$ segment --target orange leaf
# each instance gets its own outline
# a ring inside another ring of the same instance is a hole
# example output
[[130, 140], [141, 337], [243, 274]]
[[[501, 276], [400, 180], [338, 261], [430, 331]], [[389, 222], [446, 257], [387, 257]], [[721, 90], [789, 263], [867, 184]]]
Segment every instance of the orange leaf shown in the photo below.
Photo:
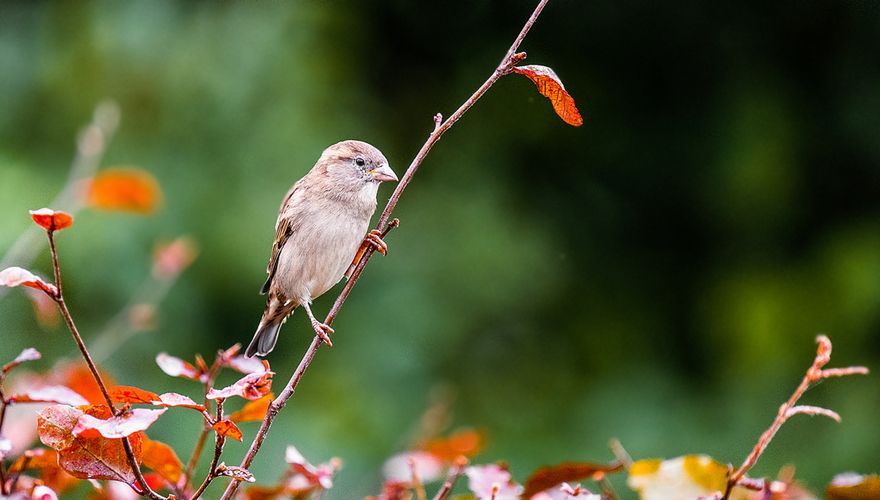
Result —
[[[53, 370], [49, 378], [51, 382], [70, 387], [75, 387], [77, 392], [92, 404], [101, 405], [105, 403], [104, 397], [91, 372], [85, 362], [80, 361], [65, 364], [58, 368]], [[114, 384], [113, 379], [105, 372], [99, 368], [100, 373], [105, 383], [111, 388]]]
[[130, 386], [117, 386], [110, 389], [109, 391], [111, 398], [114, 402], [150, 404], [159, 398], [159, 396], [152, 392]]
[[442, 460], [451, 462], [459, 456], [472, 457], [478, 453], [482, 448], [484, 439], [480, 432], [472, 429], [467, 429], [452, 434], [445, 438], [437, 438], [429, 440], [422, 448], [429, 453]]
[[[66, 472], [80, 479], [105, 479], [134, 484], [135, 476], [128, 464], [126, 454], [121, 440], [101, 437], [88, 438], [74, 435], [73, 430], [82, 416], [87, 415], [82, 410], [64, 405], [55, 405], [44, 408], [38, 415], [38, 430], [40, 438], [43, 443], [59, 452], [59, 464]], [[140, 434], [133, 434], [129, 439], [135, 458], [140, 460], [141, 452]], [[96, 406], [86, 410], [92, 412], [102, 412], [100, 408]]]
[[90, 206], [101, 209], [147, 214], [153, 213], [157, 208], [161, 199], [161, 191], [158, 183], [154, 177], [145, 170], [133, 168], [120, 168], [118, 169], [109, 169], [98, 173], [90, 182], [87, 189], [87, 202]]
[[181, 475], [183, 466], [180, 460], [172, 448], [164, 443], [146, 438], [142, 444], [142, 458], [143, 464], [157, 473], [171, 484], [176, 484]]
[[235, 412], [229, 416], [230, 420], [237, 422], [260, 421], [264, 418], [269, 406], [274, 398], [274, 394], [270, 392], [259, 399], [247, 403], [239, 411]]
[[574, 126], [579, 126], [583, 124], [583, 120], [579, 112], [571, 95], [566, 91], [562, 82], [553, 70], [549, 67], [538, 65], [513, 66], [513, 72], [521, 74], [529, 78], [536, 86], [541, 94], [549, 99], [558, 116], [567, 123]]
[[58, 492], [62, 492], [74, 486], [80, 482], [77, 479], [60, 468], [58, 454], [54, 449], [36, 448], [24, 452], [10, 467], [8, 472], [19, 474], [27, 470], [39, 470], [42, 482], [53, 489]]
[[232, 438], [238, 441], [242, 441], [242, 437], [243, 435], [239, 428], [229, 419], [225, 419], [214, 423], [213, 428], [216, 433], [222, 436]]
[[29, 212], [33, 220], [47, 231], [51, 232], [64, 229], [73, 225], [73, 216], [63, 211], [57, 211], [47, 208], [42, 208], [37, 210], [33, 210]]
[[558, 485], [564, 482], [571, 482], [591, 478], [598, 474], [614, 473], [623, 470], [624, 465], [618, 462], [606, 465], [586, 462], [565, 462], [557, 465], [541, 467], [526, 480], [523, 498], [529, 498], [533, 495]]
[[47, 282], [25, 269], [18, 267], [9, 267], [0, 272], [0, 286], [13, 287], [23, 285], [43, 291], [53, 297], [57, 295], [57, 288], [52, 284]]

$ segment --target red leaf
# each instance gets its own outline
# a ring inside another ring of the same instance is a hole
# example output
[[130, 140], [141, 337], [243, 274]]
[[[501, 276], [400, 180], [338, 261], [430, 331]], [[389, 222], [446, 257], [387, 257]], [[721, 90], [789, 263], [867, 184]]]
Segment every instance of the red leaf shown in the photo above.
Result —
[[72, 406], [80, 406], [87, 405], [90, 403], [79, 394], [72, 390], [64, 386], [46, 386], [28, 390], [22, 393], [15, 394], [9, 397], [9, 402], [20, 403], [45, 403], [64, 404]]
[[237, 426], [229, 419], [225, 419], [214, 423], [213, 428], [217, 434], [234, 439], [238, 441], [242, 441], [243, 434]]
[[161, 199], [161, 191], [158, 183], [152, 175], [144, 170], [132, 168], [108, 169], [97, 174], [88, 185], [87, 194], [88, 204], [95, 208], [146, 214], [154, 213]]
[[38, 360], [41, 358], [41, 354], [37, 350], [33, 348], [26, 348], [12, 361], [8, 363], [2, 367], [2, 373], [5, 374], [20, 364], [29, 361]]
[[76, 425], [72, 431], [74, 435], [88, 438], [100, 436], [111, 439], [125, 437], [148, 428], [167, 410], [131, 409], [121, 414], [104, 420], [87, 414], [80, 416]]
[[40, 208], [42, 209], [29, 211], [33, 220], [47, 231], [51, 232], [64, 229], [71, 226], [73, 223], [73, 217], [68, 213], [61, 211], [57, 211], [47, 208]]
[[142, 443], [142, 458], [143, 464], [157, 473], [171, 484], [176, 484], [181, 475], [183, 466], [180, 460], [172, 448], [164, 443], [145, 438]]
[[33, 274], [28, 270], [18, 267], [9, 267], [0, 272], [0, 286], [12, 287], [16, 287], [21, 285], [26, 286], [40, 290], [54, 297], [57, 295], [57, 289], [54, 284], [48, 283], [41, 278]]
[[264, 371], [260, 372], [251, 373], [242, 378], [230, 386], [219, 390], [211, 388], [206, 396], [209, 399], [216, 399], [227, 398], [233, 396], [239, 396], [249, 400], [257, 400], [270, 392], [272, 379], [274, 372], [268, 370], [268, 363], [264, 361]]
[[513, 66], [513, 71], [529, 78], [536, 86], [541, 94], [549, 99], [556, 113], [567, 123], [574, 126], [582, 126], [583, 120], [575, 104], [574, 100], [571, 96], [565, 89], [563, 83], [552, 69], [548, 67], [539, 65]]
[[163, 352], [157, 355], [156, 362], [160, 369], [168, 375], [175, 377], [181, 377], [199, 381], [203, 374], [191, 364], [181, 359], [167, 354]]
[[445, 461], [452, 462], [459, 456], [472, 457], [479, 453], [482, 448], [484, 439], [481, 433], [472, 429], [467, 429], [452, 434], [445, 438], [437, 438], [427, 441], [421, 448], [438, 458]]
[[[100, 437], [90, 438], [75, 435], [73, 431], [81, 417], [86, 414], [82, 410], [64, 405], [54, 405], [43, 409], [39, 414], [38, 423], [38, 432], [43, 443], [59, 452], [59, 465], [67, 472], [80, 479], [104, 479], [121, 481], [132, 485], [135, 481], [135, 476], [128, 464], [126, 454], [121, 440]], [[141, 443], [139, 434], [133, 434], [129, 439], [135, 458], [139, 460], [141, 455]], [[105, 407], [94, 406], [87, 409], [86, 411], [100, 414], [110, 410]]]
[[306, 480], [307, 484], [303, 485], [302, 492], [307, 492], [315, 488], [321, 488], [328, 491], [332, 486], [332, 477], [335, 471], [339, 468], [340, 464], [339, 459], [335, 458], [326, 463], [315, 466], [309, 462], [305, 458], [298, 450], [295, 446], [289, 445], [286, 450], [285, 455], [285, 460], [291, 467], [291, 469], [301, 475]]
[[264, 418], [269, 406], [274, 398], [274, 394], [270, 392], [264, 396], [256, 400], [248, 402], [239, 411], [235, 412], [229, 416], [230, 420], [237, 422], [260, 421]]
[[[105, 402], [102, 391], [95, 381], [94, 377], [85, 362], [80, 361], [65, 364], [53, 370], [49, 377], [49, 381], [59, 385], [63, 385], [67, 387], [75, 387], [77, 393], [81, 395], [92, 404], [99, 405], [103, 405]], [[99, 368], [101, 376], [109, 388], [115, 385], [111, 376]]]
[[172, 407], [184, 407], [193, 409], [199, 411], [206, 411], [206, 406], [197, 403], [187, 396], [176, 393], [165, 393], [158, 396], [150, 403], [157, 406]]
[[618, 472], [624, 469], [624, 465], [618, 462], [607, 464], [597, 464], [586, 462], [565, 462], [557, 465], [541, 467], [528, 478], [525, 484], [524, 498], [529, 498], [533, 495], [558, 485], [564, 482], [572, 482], [592, 478], [597, 474], [605, 474]]
[[110, 389], [109, 391], [111, 398], [114, 402], [149, 404], [158, 399], [158, 395], [152, 392], [130, 386], [117, 386]]

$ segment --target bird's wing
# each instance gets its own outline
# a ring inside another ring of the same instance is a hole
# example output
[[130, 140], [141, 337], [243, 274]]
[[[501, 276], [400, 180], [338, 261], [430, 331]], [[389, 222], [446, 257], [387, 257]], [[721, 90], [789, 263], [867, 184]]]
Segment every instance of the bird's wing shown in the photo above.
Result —
[[286, 208], [293, 197], [299, 186], [299, 182], [290, 189], [282, 203], [279, 216], [276, 225], [276, 234], [269, 262], [267, 266], [267, 271], [268, 277], [261, 290], [260, 294], [265, 294], [268, 292], [276, 272], [280, 254], [285, 244], [293, 231], [291, 224], [291, 218], [288, 216]]

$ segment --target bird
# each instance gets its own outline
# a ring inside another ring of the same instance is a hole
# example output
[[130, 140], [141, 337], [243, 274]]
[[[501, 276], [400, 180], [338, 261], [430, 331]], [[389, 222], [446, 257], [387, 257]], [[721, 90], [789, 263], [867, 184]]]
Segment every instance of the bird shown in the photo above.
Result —
[[327, 147], [309, 172], [289, 189], [281, 204], [275, 227], [276, 234], [267, 268], [268, 275], [260, 294], [267, 294], [266, 306], [253, 338], [245, 352], [246, 357], [267, 356], [275, 347], [281, 326], [297, 307], [303, 307], [315, 332], [328, 346], [332, 345], [328, 335], [334, 330], [316, 319], [311, 309], [311, 302], [350, 274], [365, 250], [371, 246], [384, 255], [388, 250], [379, 230], [367, 231], [377, 205], [378, 187], [383, 182], [399, 181], [385, 157], [376, 147], [362, 141], [346, 140]]

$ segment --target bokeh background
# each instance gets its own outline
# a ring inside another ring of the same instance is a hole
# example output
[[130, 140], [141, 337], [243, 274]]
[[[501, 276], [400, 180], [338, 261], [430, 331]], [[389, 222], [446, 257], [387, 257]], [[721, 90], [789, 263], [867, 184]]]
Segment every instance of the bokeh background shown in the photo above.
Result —
[[[745, 2], [552, 1], [525, 41], [530, 62], [555, 67], [586, 118], [582, 128], [565, 126], [525, 77], [505, 77], [437, 144], [397, 208], [403, 225], [389, 237], [390, 255], [374, 259], [336, 323], [336, 347], [320, 352], [291, 403], [278, 420], [252, 470], [267, 483], [283, 470], [283, 448], [293, 443], [315, 463], [338, 455], [346, 463], [329, 498], [356, 498], [380, 491], [382, 462], [415, 438], [423, 412], [441, 397], [450, 402], [450, 429], [471, 425], [486, 432], [487, 444], [477, 461], [506, 460], [519, 481], [539, 465], [573, 459], [609, 461], [608, 438], [617, 437], [635, 458], [703, 452], [739, 464], [815, 355], [814, 335], [827, 332], [836, 344], [832, 364], [879, 366], [880, 348], [880, 7], [875, 1]], [[118, 382], [197, 395], [197, 385], [162, 375], [152, 360], [160, 350], [186, 358], [250, 339], [264, 304], [260, 295], [279, 200], [329, 143], [350, 137], [379, 146], [401, 174], [430, 131], [434, 112], [450, 113], [488, 76], [532, 9], [532, 1], [394, 2], [4, 2], [0, 10], [0, 247], [3, 253], [30, 224], [26, 210], [48, 205], [65, 184], [78, 132], [104, 98], [117, 102], [122, 118], [101, 165], [133, 165], [151, 172], [163, 187], [163, 206], [152, 217], [84, 209], [59, 241], [68, 300], [88, 341], [97, 335], [149, 275], [155, 241], [190, 234], [201, 252], [160, 305], [156, 329], [129, 339], [103, 363]], [[804, 402], [834, 408], [844, 423], [801, 417], [787, 424], [753, 472], [773, 476], [783, 464], [795, 463], [798, 476], [817, 491], [838, 471], [878, 471], [880, 383], [875, 376], [827, 382], [809, 392]], [[32, 345], [44, 352], [41, 370], [77, 352], [63, 325], [41, 328], [25, 293], [14, 291], [0, 298], [3, 360]], [[270, 359], [281, 387], [311, 338], [304, 316], [294, 315]], [[199, 425], [195, 415], [159, 419], [152, 432], [187, 457]], [[247, 445], [230, 442], [224, 460], [236, 464]], [[42, 250], [31, 268], [49, 276], [50, 264]], [[315, 311], [327, 311], [335, 294], [317, 300]], [[247, 439], [257, 424], [244, 424]]]

